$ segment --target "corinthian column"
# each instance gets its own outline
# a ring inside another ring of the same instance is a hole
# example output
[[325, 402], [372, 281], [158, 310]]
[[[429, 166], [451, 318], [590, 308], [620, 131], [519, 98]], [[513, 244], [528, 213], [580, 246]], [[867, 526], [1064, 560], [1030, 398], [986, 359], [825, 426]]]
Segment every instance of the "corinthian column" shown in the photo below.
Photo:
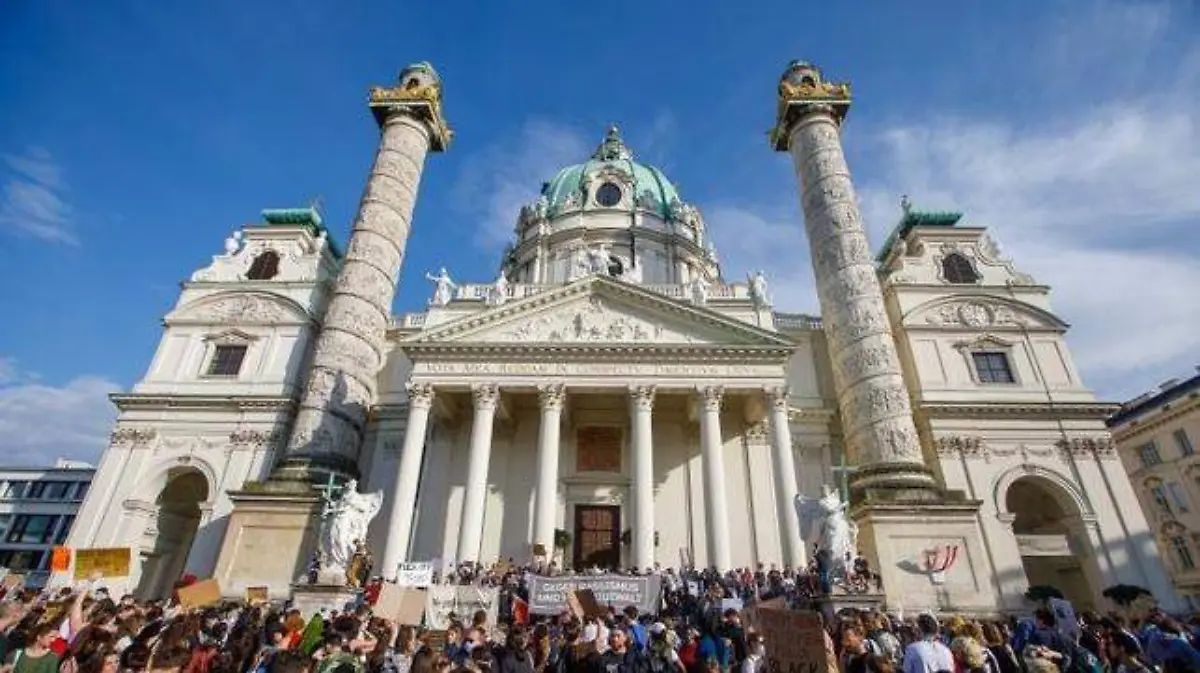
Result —
[[798, 180], [805, 225], [810, 248], [845, 439], [858, 465], [853, 484], [855, 490], [874, 488], [901, 489], [925, 489], [934, 487], [933, 475], [924, 462], [895, 345], [885, 309], [876, 271], [840, 140], [839, 129], [851, 102], [849, 85], [824, 82], [819, 69], [803, 62], [793, 62], [780, 83], [777, 125], [771, 136], [776, 150], [791, 152]]
[[399, 564], [406, 561], [411, 537], [411, 526], [413, 518], [430, 413], [434, 398], [434, 390], [431, 384], [412, 382], [408, 387], [408, 414], [389, 519], [389, 530], [381, 567], [385, 578], [392, 579]]
[[771, 410], [770, 416], [777, 506], [779, 521], [783, 528], [781, 537], [784, 562], [793, 568], [804, 568], [806, 551], [801, 540], [797, 507], [798, 490], [788, 414], [788, 390], [782, 387], [772, 387], [765, 391]]
[[423, 63], [403, 69], [396, 87], [372, 89], [369, 104], [381, 128], [381, 139], [355, 220], [337, 281], [325, 313], [307, 382], [287, 447], [287, 456], [276, 477], [287, 479], [321, 480], [331, 473], [340, 476], [355, 475], [368, 411], [375, 399], [377, 375], [384, 363], [386, 330], [409, 233], [417, 191], [427, 152], [444, 150], [452, 135], [441, 112], [441, 83], [432, 67]]
[[633, 470], [633, 515], [632, 538], [633, 566], [640, 571], [652, 569], [654, 562], [654, 528], [655, 524], [654, 501], [652, 414], [655, 391], [653, 386], [636, 385], [630, 387], [632, 417], [632, 439], [631, 446]]
[[722, 572], [731, 569], [731, 554], [726, 484], [723, 455], [723, 445], [720, 418], [723, 389], [715, 386], [707, 386], [697, 389], [697, 396], [700, 407], [700, 435], [706, 505], [706, 517], [710, 567], [715, 567]]
[[538, 387], [538, 391], [541, 414], [537, 457], [538, 473], [535, 496], [534, 529], [534, 545], [542, 544], [549, 555], [553, 553], [557, 503], [557, 491], [559, 476], [560, 434], [561, 414], [565, 398], [565, 390], [563, 384], [547, 384]]
[[458, 563], [478, 561], [482, 538], [491, 447], [492, 447], [494, 417], [499, 398], [499, 390], [495, 384], [477, 384], [472, 387], [474, 414], [470, 443], [468, 469], [459, 536]]

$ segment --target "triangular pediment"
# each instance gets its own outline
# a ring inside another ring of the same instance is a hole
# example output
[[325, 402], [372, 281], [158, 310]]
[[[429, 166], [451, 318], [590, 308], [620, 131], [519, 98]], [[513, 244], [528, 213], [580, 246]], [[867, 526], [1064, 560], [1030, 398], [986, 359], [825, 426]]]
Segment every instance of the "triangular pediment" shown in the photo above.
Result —
[[409, 344], [510, 344], [514, 343], [593, 344], [659, 344], [664, 345], [788, 347], [794, 345], [788, 338], [712, 311], [654, 293], [637, 286], [601, 277], [592, 277], [453, 321], [409, 338]]

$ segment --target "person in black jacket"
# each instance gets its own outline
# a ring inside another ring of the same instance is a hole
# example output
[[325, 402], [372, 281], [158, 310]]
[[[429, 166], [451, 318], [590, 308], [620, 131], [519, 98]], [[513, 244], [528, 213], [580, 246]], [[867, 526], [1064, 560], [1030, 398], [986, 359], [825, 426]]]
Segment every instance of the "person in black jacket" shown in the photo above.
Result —
[[496, 673], [534, 673], [535, 669], [533, 659], [529, 647], [530, 639], [528, 631], [524, 627], [515, 626], [508, 631], [505, 645], [496, 654]]

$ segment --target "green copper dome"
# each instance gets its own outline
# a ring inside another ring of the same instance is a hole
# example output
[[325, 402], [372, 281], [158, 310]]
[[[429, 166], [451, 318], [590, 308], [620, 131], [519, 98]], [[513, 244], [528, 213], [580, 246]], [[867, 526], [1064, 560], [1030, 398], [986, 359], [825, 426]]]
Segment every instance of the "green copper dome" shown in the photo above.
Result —
[[[609, 127], [605, 138], [589, 161], [564, 168], [550, 181], [543, 185], [541, 200], [545, 207], [547, 216], [554, 217], [565, 212], [581, 210], [630, 210], [637, 209], [651, 212], [664, 219], [674, 219], [672, 213], [682, 205], [674, 186], [659, 168], [635, 162], [631, 152], [622, 141], [617, 127]], [[610, 187], [604, 187], [610, 184], [620, 188], [620, 196]]]

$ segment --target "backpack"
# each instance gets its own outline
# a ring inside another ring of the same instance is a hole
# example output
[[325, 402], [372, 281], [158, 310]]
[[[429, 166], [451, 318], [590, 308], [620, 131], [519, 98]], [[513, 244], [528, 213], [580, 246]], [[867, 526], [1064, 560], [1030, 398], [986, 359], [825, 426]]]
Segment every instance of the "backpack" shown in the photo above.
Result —
[[1071, 654], [1071, 661], [1067, 670], [1073, 673], [1104, 673], [1104, 668], [1101, 662], [1097, 656], [1089, 650], [1076, 644]]

